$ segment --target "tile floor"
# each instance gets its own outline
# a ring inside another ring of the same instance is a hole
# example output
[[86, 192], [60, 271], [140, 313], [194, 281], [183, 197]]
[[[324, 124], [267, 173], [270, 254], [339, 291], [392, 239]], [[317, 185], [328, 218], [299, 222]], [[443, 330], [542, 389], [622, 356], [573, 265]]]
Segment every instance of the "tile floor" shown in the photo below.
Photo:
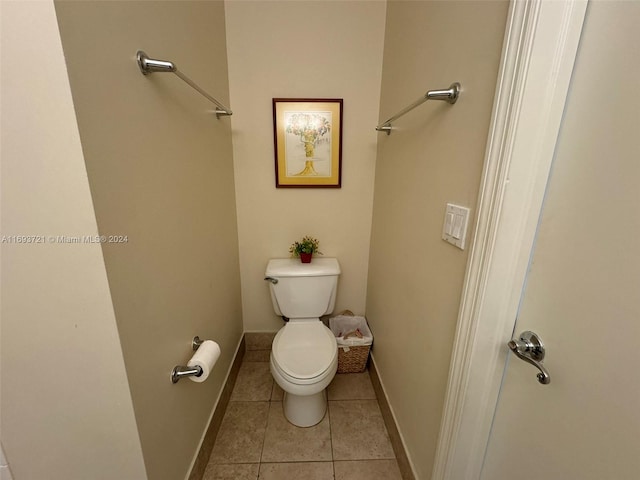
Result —
[[401, 475], [389, 439], [368, 373], [337, 375], [328, 388], [329, 404], [327, 414], [318, 425], [308, 428], [294, 427], [284, 417], [282, 407], [283, 392], [273, 380], [269, 370], [270, 338], [247, 340], [247, 348], [230, 401], [224, 416], [203, 480], [287, 480], [303, 478], [309, 480], [401, 480]]

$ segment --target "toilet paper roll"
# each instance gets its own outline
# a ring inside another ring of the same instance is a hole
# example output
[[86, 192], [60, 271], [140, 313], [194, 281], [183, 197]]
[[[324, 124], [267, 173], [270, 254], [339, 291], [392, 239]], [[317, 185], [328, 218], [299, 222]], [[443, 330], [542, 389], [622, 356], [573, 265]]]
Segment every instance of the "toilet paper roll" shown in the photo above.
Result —
[[213, 367], [219, 358], [221, 351], [219, 345], [215, 342], [211, 340], [207, 340], [203, 342], [187, 364], [189, 367], [200, 366], [204, 372], [199, 377], [193, 376], [188, 377], [195, 382], [204, 382], [208, 377]]

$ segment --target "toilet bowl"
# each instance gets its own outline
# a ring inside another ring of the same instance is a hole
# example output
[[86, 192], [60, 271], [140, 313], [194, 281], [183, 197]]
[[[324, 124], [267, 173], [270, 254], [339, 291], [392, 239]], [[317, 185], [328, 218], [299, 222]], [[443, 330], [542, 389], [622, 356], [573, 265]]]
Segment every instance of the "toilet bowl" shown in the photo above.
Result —
[[340, 269], [337, 259], [331, 258], [313, 259], [312, 264], [301, 264], [297, 259], [274, 259], [269, 261], [266, 272], [266, 278], [270, 283], [270, 290], [275, 312], [289, 319], [273, 340], [270, 362], [270, 368], [273, 378], [284, 391], [283, 408], [286, 419], [296, 426], [305, 427], [313, 426], [322, 420], [326, 412], [327, 405], [326, 388], [335, 376], [338, 363], [338, 351], [334, 335], [321, 321], [320, 316], [333, 312]]
[[335, 337], [329, 329], [319, 320], [290, 322], [278, 332], [273, 342], [270, 363], [270, 369], [275, 381], [285, 392], [283, 403], [285, 417], [294, 425], [305, 427], [315, 425], [321, 421], [326, 411], [326, 388], [335, 376], [338, 363], [338, 355]]

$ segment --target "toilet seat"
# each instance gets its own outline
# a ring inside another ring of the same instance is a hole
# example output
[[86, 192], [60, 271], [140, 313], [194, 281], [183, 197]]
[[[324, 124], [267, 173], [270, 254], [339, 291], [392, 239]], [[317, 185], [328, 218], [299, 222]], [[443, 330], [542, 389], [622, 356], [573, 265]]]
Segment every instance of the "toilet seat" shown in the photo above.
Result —
[[314, 321], [290, 322], [276, 334], [272, 346], [272, 364], [287, 381], [300, 385], [306, 385], [320, 382], [328, 375], [333, 375], [337, 356], [337, 345], [333, 333], [319, 320]]

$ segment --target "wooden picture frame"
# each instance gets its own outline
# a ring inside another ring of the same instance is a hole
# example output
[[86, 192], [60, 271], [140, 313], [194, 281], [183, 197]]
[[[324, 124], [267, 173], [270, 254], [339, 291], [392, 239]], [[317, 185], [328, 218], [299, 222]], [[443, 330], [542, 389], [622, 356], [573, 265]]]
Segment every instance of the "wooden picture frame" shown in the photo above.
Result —
[[342, 123], [343, 99], [301, 99], [273, 98], [274, 137], [275, 163], [276, 188], [341, 188], [342, 152]]

